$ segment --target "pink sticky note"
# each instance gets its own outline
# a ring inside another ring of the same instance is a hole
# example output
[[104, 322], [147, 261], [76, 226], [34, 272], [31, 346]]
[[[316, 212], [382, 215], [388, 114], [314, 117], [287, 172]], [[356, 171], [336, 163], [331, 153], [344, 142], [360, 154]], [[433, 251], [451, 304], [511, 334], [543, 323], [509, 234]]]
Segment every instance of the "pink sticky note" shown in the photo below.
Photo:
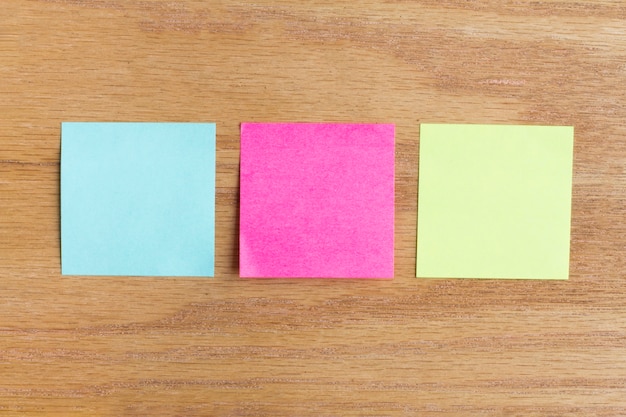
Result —
[[388, 124], [266, 123], [242, 123], [241, 128], [240, 216], [240, 273], [241, 277], [346, 278], [394, 278], [394, 125]]

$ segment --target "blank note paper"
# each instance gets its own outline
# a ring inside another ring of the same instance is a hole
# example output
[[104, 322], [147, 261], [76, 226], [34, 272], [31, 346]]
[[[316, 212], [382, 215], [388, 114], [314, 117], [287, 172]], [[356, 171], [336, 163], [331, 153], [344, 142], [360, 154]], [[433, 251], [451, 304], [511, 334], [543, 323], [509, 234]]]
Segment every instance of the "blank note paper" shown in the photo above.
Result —
[[569, 256], [573, 142], [573, 127], [549, 126], [526, 126], [422, 124], [420, 139], [417, 250], [417, 277], [455, 278], [567, 279], [569, 274]]
[[209, 123], [62, 123], [61, 172], [61, 225], [62, 273], [68, 275], [199, 276], [214, 276], [215, 125]]
[[243, 123], [241, 129], [240, 273], [242, 277], [347, 278], [393, 278], [394, 230], [394, 125], [385, 124]]

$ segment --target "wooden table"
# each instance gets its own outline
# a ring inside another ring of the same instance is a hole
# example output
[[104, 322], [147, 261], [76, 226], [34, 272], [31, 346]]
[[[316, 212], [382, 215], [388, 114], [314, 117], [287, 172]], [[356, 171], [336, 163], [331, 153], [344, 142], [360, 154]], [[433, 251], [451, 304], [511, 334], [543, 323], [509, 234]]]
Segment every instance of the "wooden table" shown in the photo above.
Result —
[[[516, 1], [254, 1], [3, 0], [0, 11], [0, 415], [117, 416], [151, 415], [206, 416], [626, 416], [626, 7], [618, 1], [554, 1], [521, 3]], [[397, 131], [396, 186], [396, 278], [392, 281], [346, 280], [244, 280], [237, 277], [239, 123], [243, 121], [335, 121], [395, 123]], [[210, 279], [60, 276], [59, 161], [61, 121], [216, 121], [218, 128], [216, 278]], [[414, 278], [419, 122], [447, 122], [575, 125], [575, 150], [570, 281], [424, 280]]]

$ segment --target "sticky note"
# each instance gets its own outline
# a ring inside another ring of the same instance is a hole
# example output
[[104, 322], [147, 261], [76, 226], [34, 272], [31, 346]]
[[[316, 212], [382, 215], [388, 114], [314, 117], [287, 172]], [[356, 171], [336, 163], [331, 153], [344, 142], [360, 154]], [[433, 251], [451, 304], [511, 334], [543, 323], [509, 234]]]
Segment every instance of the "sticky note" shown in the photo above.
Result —
[[241, 277], [344, 278], [394, 278], [394, 124], [290, 123], [242, 123], [241, 128], [240, 206], [240, 273]]
[[574, 128], [564, 126], [523, 126], [436, 124], [422, 124], [420, 136], [417, 242], [417, 277], [441, 278], [567, 279], [569, 274], [569, 252]]
[[69, 275], [192, 276], [214, 276], [215, 178], [215, 123], [62, 123], [61, 168], [61, 240], [62, 274]]

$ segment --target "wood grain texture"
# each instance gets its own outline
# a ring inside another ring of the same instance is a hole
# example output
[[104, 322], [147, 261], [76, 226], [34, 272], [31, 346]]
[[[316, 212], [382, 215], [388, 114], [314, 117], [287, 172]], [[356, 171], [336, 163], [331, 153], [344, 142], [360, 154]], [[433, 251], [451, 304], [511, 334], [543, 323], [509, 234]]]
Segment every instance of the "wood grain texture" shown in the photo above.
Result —
[[[617, 1], [374, 1], [254, 1], [3, 0], [0, 13], [0, 415], [107, 416], [179, 415], [190, 416], [626, 416], [626, 88], [626, 5]], [[243, 280], [238, 277], [237, 244], [239, 128], [240, 121], [338, 121], [395, 123], [397, 131], [396, 188], [396, 278], [392, 281], [316, 280]], [[414, 279], [419, 122], [450, 122], [575, 125], [575, 153], [570, 281], [563, 282], [428, 280]], [[218, 125], [216, 278], [212, 279], [105, 277], [65, 277], [60, 275], [59, 208], [60, 123], [64, 121], [215, 121]]]

